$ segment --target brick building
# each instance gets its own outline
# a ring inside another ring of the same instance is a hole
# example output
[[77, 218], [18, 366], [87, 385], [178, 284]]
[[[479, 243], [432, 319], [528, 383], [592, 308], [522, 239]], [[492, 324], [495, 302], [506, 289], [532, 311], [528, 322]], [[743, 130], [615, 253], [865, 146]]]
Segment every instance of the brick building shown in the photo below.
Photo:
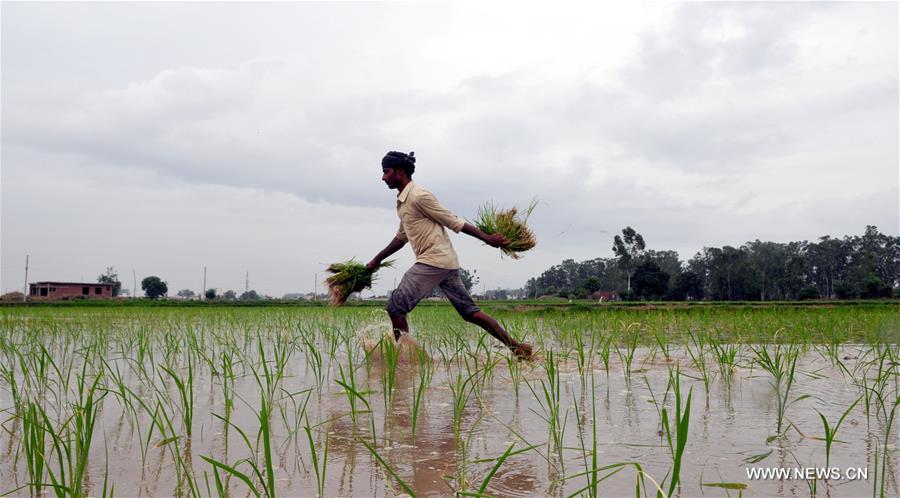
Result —
[[44, 281], [30, 284], [29, 299], [61, 299], [84, 298], [111, 298], [113, 295], [113, 284], [91, 283], [63, 282], [56, 282]]
[[597, 291], [591, 294], [590, 297], [591, 299], [598, 300], [602, 302], [615, 301], [620, 301], [620, 297], [617, 291], [604, 291], [600, 290], [602, 291]]

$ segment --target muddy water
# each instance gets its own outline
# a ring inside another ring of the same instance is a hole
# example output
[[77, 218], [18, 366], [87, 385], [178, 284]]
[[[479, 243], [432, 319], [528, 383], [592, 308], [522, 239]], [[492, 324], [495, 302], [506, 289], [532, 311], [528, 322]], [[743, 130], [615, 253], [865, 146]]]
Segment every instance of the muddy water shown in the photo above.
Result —
[[[553, 443], [545, 407], [534, 394], [542, 398], [546, 357], [518, 365], [518, 372], [500, 360], [463, 405], [457, 424], [454, 419], [454, 394], [458, 374], [468, 375], [462, 358], [445, 361], [432, 350], [434, 376], [426, 390], [415, 437], [411, 434], [413, 393], [423, 366], [403, 356], [396, 371], [394, 396], [385, 401], [383, 382], [387, 360], [375, 353], [367, 364], [357, 351], [356, 385], [372, 409], [369, 413], [358, 399], [358, 413], [354, 422], [346, 392], [336, 381], [349, 363], [346, 354], [337, 354], [333, 362], [323, 353], [323, 381], [319, 390], [314, 368], [303, 350], [294, 351], [276, 394], [270, 421], [276, 492], [283, 496], [313, 496], [318, 492], [309, 441], [303, 427], [308, 424], [320, 461], [327, 441], [325, 492], [326, 496], [395, 496], [405, 493], [362, 442], [372, 443], [382, 459], [420, 496], [447, 496], [461, 490], [477, 491], [498, 457], [515, 442], [514, 451], [534, 445], [533, 449], [510, 456], [496, 472], [484, 492], [499, 496], [567, 496], [585, 487], [584, 472], [591, 460], [582, 447], [590, 449], [595, 410], [599, 466], [638, 463], [646, 474], [643, 492], [655, 494], [654, 481], [661, 482], [672, 468], [672, 456], [661, 432], [660, 409], [674, 412], [672, 392], [666, 395], [671, 365], [681, 364], [683, 396], [692, 393], [689, 430], [681, 471], [680, 496], [738, 494], [703, 483], [739, 483], [747, 486], [743, 496], [810, 496], [812, 483], [801, 479], [749, 479], [748, 468], [825, 468], [825, 445], [820, 411], [833, 425], [861, 393], [850, 377], [814, 351], [800, 357], [790, 399], [807, 396], [788, 407], [785, 417], [786, 436], [770, 439], [776, 432], [776, 398], [769, 374], [742, 361], [729, 383], [722, 380], [711, 356], [707, 361], [712, 377], [707, 388], [686, 352], [674, 349], [668, 360], [657, 350], [638, 349], [629, 372], [614, 353], [607, 371], [598, 355], [582, 375], [574, 358], [561, 360], [559, 425], [562, 429], [562, 457]], [[241, 364], [235, 365], [235, 402], [228, 425], [220, 418], [225, 416], [222, 376], [195, 366], [192, 435], [186, 438], [173, 382], [156, 380], [174, 399], [165, 407], [180, 438], [170, 442], [145, 413], [131, 414], [112, 392], [104, 398], [93, 441], [86, 486], [90, 494], [100, 495], [105, 478], [119, 496], [161, 496], [190, 494], [190, 487], [178, 459], [188, 462], [201, 494], [215, 493], [213, 467], [201, 457], [212, 458], [253, 476], [246, 459], [254, 455], [237, 429], [244, 430], [252, 446], [256, 444], [261, 390], [255, 378]], [[849, 412], [831, 452], [831, 468], [866, 470], [868, 479], [833, 479], [816, 482], [818, 496], [870, 496], [875, 480], [875, 441], [885, 441], [885, 418], [866, 411], [862, 402]], [[8, 384], [2, 384], [3, 433], [0, 442], [0, 492], [8, 492], [28, 482], [18, 435], [21, 427], [14, 417]], [[634, 496], [637, 475], [634, 465], [601, 472], [601, 496]], [[157, 397], [135, 371], [131, 360], [110, 354], [110, 366], [119, 367], [126, 384], [151, 405]], [[898, 427], [894, 427], [888, 440], [886, 495], [898, 496]], [[864, 347], [847, 346], [839, 354], [852, 372]], [[233, 496], [246, 496], [249, 488], [234, 477], [228, 483]], [[746, 460], [765, 453], [769, 456], [753, 464]], [[896, 398], [896, 376], [887, 389]]]

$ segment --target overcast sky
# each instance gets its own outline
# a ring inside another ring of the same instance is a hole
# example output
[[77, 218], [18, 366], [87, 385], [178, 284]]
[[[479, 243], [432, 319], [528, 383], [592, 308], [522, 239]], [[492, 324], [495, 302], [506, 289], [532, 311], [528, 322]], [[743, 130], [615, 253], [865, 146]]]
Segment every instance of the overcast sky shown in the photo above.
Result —
[[[756, 239], [783, 242], [862, 233], [868, 223], [898, 235], [898, 3], [700, 3], [490, 7], [475, 3], [269, 3], [2, 3], [2, 214], [2, 291], [22, 290], [26, 253], [32, 258], [28, 280], [92, 281], [109, 266], [116, 266], [127, 288], [148, 274], [167, 280], [171, 296], [181, 289], [201, 290], [204, 266], [208, 267], [207, 287], [243, 292], [247, 270], [251, 288], [268, 295], [310, 291], [326, 264], [353, 257], [366, 262], [390, 241], [397, 227], [394, 194], [380, 180], [380, 159], [387, 150], [415, 151], [418, 161], [414, 179], [458, 215], [471, 219], [482, 202], [526, 206], [534, 196], [541, 201], [531, 220], [540, 244], [520, 261], [501, 259], [498, 251], [462, 234], [451, 236], [464, 268], [477, 270], [485, 288], [516, 287], [565, 258], [611, 257], [612, 236], [629, 224], [642, 233], [650, 249], [674, 249], [686, 261], [704, 246], [738, 245]], [[408, 246], [399, 253], [398, 269], [385, 271], [376, 291], [387, 291], [414, 259]]]

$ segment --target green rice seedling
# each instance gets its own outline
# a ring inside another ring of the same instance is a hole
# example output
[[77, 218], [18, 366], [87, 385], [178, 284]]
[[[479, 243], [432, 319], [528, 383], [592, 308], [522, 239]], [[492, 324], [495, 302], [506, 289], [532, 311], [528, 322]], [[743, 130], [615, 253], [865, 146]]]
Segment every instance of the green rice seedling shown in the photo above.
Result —
[[548, 352], [545, 364], [546, 381], [542, 379], [541, 384], [542, 391], [540, 396], [526, 379], [526, 384], [541, 407], [544, 414], [534, 412], [547, 423], [552, 448], [556, 453], [560, 469], [564, 470], [563, 445], [568, 409], [561, 418], [561, 396], [560, 377], [558, 361], [552, 350]]
[[[900, 403], [900, 396], [896, 396], [888, 402], [891, 407], [891, 409], [885, 420], [885, 427], [883, 440], [881, 443], [880, 470], [879, 467], [879, 442], [876, 442], [875, 454], [873, 464], [875, 471], [875, 475], [873, 481], [873, 496], [878, 496], [882, 498], [886, 496], [885, 491], [888, 474], [887, 462], [890, 458], [890, 452], [889, 445], [891, 441], [890, 434], [895, 418], [896, 411]], [[886, 403], [884, 398], [879, 397], [879, 401], [883, 407]]]
[[522, 379], [521, 365], [521, 361], [512, 355], [506, 355], [505, 357], [516, 400], [519, 396], [520, 383]]
[[659, 330], [654, 333], [654, 339], [659, 347], [663, 355], [666, 362], [671, 362], [671, 343], [664, 330]]
[[[162, 398], [158, 396], [156, 413], [158, 417], [162, 435], [166, 437], [155, 446], [168, 449], [175, 463], [174, 468], [176, 472], [176, 495], [182, 495], [184, 485], [188, 485], [188, 490], [192, 496], [196, 497], [200, 496], [199, 489], [193, 475], [193, 469], [190, 454], [190, 438], [185, 438], [179, 435], [175, 428], [172, 417], [170, 417], [167, 410], [162, 409]], [[184, 453], [180, 450], [179, 442], [184, 441]]]
[[609, 334], [601, 341], [601, 346], [599, 352], [604, 369], [608, 378], [609, 374], [609, 371], [612, 345], [614, 337], [613, 334]]
[[22, 404], [23, 402], [20, 396], [21, 389], [17, 383], [14, 363], [4, 361], [0, 363], [0, 379], [6, 384], [8, 392], [10, 392], [13, 403], [13, 409], [17, 412], [22, 412]]
[[46, 399], [50, 385], [50, 365], [53, 363], [51, 355], [43, 344], [38, 344], [39, 351], [21, 355], [20, 365], [22, 370], [23, 384], [30, 397], [34, 399]]
[[732, 343], [725, 343], [721, 342], [716, 339], [711, 337], [711, 345], [719, 370], [720, 376], [727, 386], [730, 386], [736, 366], [737, 357], [739, 350], [739, 345]]
[[375, 279], [374, 274], [382, 268], [393, 266], [394, 260], [382, 261], [374, 270], [368, 270], [364, 264], [351, 259], [342, 263], [333, 263], [325, 270], [334, 274], [326, 279], [331, 298], [331, 305], [338, 306], [344, 304], [351, 294], [371, 287]]
[[469, 492], [469, 454], [472, 443], [472, 438], [476, 428], [481, 419], [480, 413], [478, 417], [468, 430], [465, 437], [459, 439], [456, 443], [456, 459], [457, 463], [455, 475], [443, 475], [449, 481], [453, 481], [455, 485], [454, 493], [458, 495]]
[[192, 324], [188, 322], [185, 328], [185, 341], [187, 345], [187, 353], [208, 366], [210, 372], [216, 373], [215, 362], [211, 355], [207, 354], [207, 345], [205, 340], [205, 336], [197, 334]]
[[651, 397], [651, 401], [656, 409], [660, 419], [659, 426], [659, 433], [661, 438], [663, 436], [662, 427], [662, 412], [661, 410], [668, 398], [672, 386], [671, 382], [667, 382], [665, 391], [662, 400], [658, 400], [653, 390], [649, 380], [645, 375], [643, 378], [648, 392]]
[[[488, 334], [481, 334], [475, 349], [469, 356], [473, 361], [474, 368], [481, 370], [480, 382], [477, 391], [480, 397], [482, 391], [485, 383], [493, 380], [494, 367], [499, 363], [500, 359], [494, 357], [498, 356], [493, 349], [494, 343]], [[468, 357], [465, 362], [468, 364]]]
[[345, 345], [348, 354], [352, 354], [353, 350], [351, 347], [351, 335], [342, 335], [339, 329], [328, 327], [326, 327], [318, 331], [313, 331], [313, 335], [320, 334], [327, 345], [327, 355], [333, 362], [337, 356], [341, 343]]
[[270, 366], [261, 334], [257, 334], [257, 349], [259, 357], [259, 364], [261, 368], [251, 367], [252, 374], [260, 390], [260, 407], [256, 412], [261, 425], [257, 440], [263, 439], [265, 453], [264, 453], [267, 472], [267, 481], [274, 481], [271, 472], [270, 423], [270, 416], [273, 412], [273, 407], [276, 395], [279, 391], [280, 384], [284, 376], [287, 360], [291, 353], [284, 347], [284, 341], [274, 340], [273, 350], [274, 366]]
[[104, 391], [113, 393], [119, 401], [125, 412], [135, 415], [135, 423], [137, 423], [137, 413], [134, 407], [128, 392], [127, 384], [119, 367], [118, 363], [114, 364], [115, 368], [104, 358], [100, 357], [100, 361], [104, 364], [105, 375], [109, 378], [114, 389], [105, 388]]
[[214, 467], [213, 470], [217, 483], [218, 496], [225, 497], [230, 495], [218, 476], [218, 470], [221, 470], [232, 476], [236, 477], [246, 484], [251, 492], [256, 498], [260, 498], [261, 495], [253, 482], [248, 475], [236, 469], [235, 467], [246, 460], [237, 462], [232, 466], [226, 464], [201, 454], [201, 458]]
[[182, 346], [180, 338], [173, 331], [167, 331], [164, 335], [164, 344], [163, 355], [166, 364], [171, 365], [175, 363], [174, 357], [181, 352]]
[[799, 356], [799, 348], [793, 344], [785, 345], [778, 343], [773, 346], [771, 355], [769, 349], [764, 345], [756, 347], [750, 346], [755, 356], [755, 362], [772, 376], [771, 382], [776, 396], [776, 433], [781, 436], [785, 412], [790, 405], [810, 396], [804, 395], [790, 401], [790, 393], [795, 379], [796, 363]]
[[307, 424], [304, 428], [307, 435], [314, 470], [316, 477], [318, 496], [325, 496], [324, 491], [325, 487], [328, 456], [328, 447], [329, 439], [326, 431], [324, 438], [323, 450], [321, 459], [319, 458], [314, 439], [312, 435], [312, 430], [307, 419]]
[[[231, 476], [236, 477], [247, 485], [251, 493], [258, 498], [264, 494], [267, 498], [275, 498], [275, 484], [273, 460], [270, 443], [271, 435], [268, 422], [267, 403], [261, 393], [260, 409], [257, 413], [257, 419], [261, 425], [257, 435], [257, 445], [252, 444], [246, 433], [239, 427], [232, 422], [215, 413], [212, 415], [234, 429], [241, 438], [247, 448], [251, 453], [251, 457], [239, 460], [231, 465], [217, 460], [208, 455], [200, 455], [202, 459], [214, 467], [214, 473], [222, 470]], [[262, 486], [262, 492], [247, 473], [240, 471], [237, 467], [243, 464], [248, 464], [256, 481]], [[261, 451], [265, 462], [260, 464], [258, 456]], [[262, 451], [258, 446], [261, 439], [263, 443]]]
[[[567, 495], [567, 498], [571, 498], [587, 496], [597, 496], [593, 494], [599, 487], [599, 484], [623, 470], [628, 466], [635, 465], [640, 468], [639, 464], [628, 462], [623, 462], [590, 469], [567, 475], [559, 478], [559, 482], [563, 483], [570, 480], [585, 477], [589, 480], [589, 484]], [[638, 497], [642, 496], [642, 483], [644, 478], [642, 469], [637, 474], [637, 479], [635, 491], [635, 496]], [[649, 496], [644, 488], [643, 495]], [[610, 471], [601, 477], [600, 473]]]
[[324, 381], [323, 358], [322, 353], [321, 353], [311, 337], [305, 334], [301, 337], [306, 348], [306, 364], [312, 369], [314, 378], [316, 381], [317, 390], [320, 394]]
[[873, 402], [876, 398], [874, 389], [869, 384], [868, 371], [868, 367], [862, 367], [858, 363], [851, 372], [843, 362], [839, 360], [837, 364], [841, 372], [844, 373], [857, 388], [861, 394], [866, 417], [867, 427], [870, 427], [871, 411]]
[[[221, 371], [221, 381], [223, 400], [223, 406], [226, 420], [230, 420], [234, 404], [234, 384], [235, 380], [234, 365], [234, 351], [228, 348], [227, 353], [224, 349], [220, 354], [220, 358], [219, 367]], [[225, 430], [225, 440], [227, 443], [227, 430], [228, 426], [226, 423]]]
[[[626, 382], [630, 382], [632, 367], [633, 362], [638, 344], [640, 323], [632, 323], [626, 326], [624, 322], [620, 322], [626, 342], [624, 353], [617, 343], [615, 345], [615, 350], [620, 359], [625, 366], [625, 376]], [[635, 328], [635, 332], [631, 331]]]
[[830, 457], [832, 445], [836, 437], [838, 431], [842, 423], [853, 408], [859, 403], [862, 398], [860, 397], [855, 400], [843, 413], [837, 422], [833, 427], [830, 426], [827, 419], [821, 412], [817, 411], [822, 421], [824, 429], [824, 439], [826, 446], [826, 468], [830, 468]]
[[[585, 471], [579, 472], [575, 474], [565, 476], [560, 479], [561, 482], [581, 477], [590, 474], [608, 472], [596, 479], [598, 484], [615, 475], [627, 467], [633, 467], [635, 470], [635, 497], [648, 496], [645, 480], [650, 480], [657, 491], [657, 497], [666, 496], [665, 492], [660, 484], [649, 475], [638, 462], [620, 462]], [[566, 498], [573, 498], [577, 496], [583, 496], [586, 491], [590, 492], [593, 483], [570, 494]]]
[[[28, 399], [37, 399], [46, 400], [50, 399], [49, 393], [53, 395], [53, 401], [56, 406], [60, 406], [66, 402], [66, 394], [69, 390], [69, 386], [74, 362], [68, 361], [61, 367], [66, 370], [65, 376], [44, 345], [40, 344], [27, 351], [16, 351], [16, 359], [20, 369], [19, 376], [21, 384], [16, 386], [15, 365], [11, 364], [8, 376], [11, 386], [17, 387], [13, 392], [14, 406], [21, 410], [21, 403]], [[50, 378], [51, 370], [55, 375], [55, 389], [50, 389], [51, 382]]]
[[524, 212], [524, 217], [519, 215], [516, 207], [504, 210], [500, 209], [490, 202], [486, 203], [479, 207], [476, 218], [472, 223], [487, 234], [502, 234], [510, 241], [500, 248], [503, 253], [514, 259], [521, 259], [521, 253], [530, 250], [536, 245], [537, 241], [533, 232], [527, 225], [527, 221], [537, 205], [536, 198]]
[[840, 362], [840, 353], [841, 343], [835, 340], [833, 340], [823, 344], [817, 344], [814, 346], [816, 350], [824, 360], [829, 361], [833, 367], [837, 366], [838, 362]]
[[[585, 446], [585, 438], [583, 432], [580, 427], [578, 433], [582, 456], [582, 459], [585, 470], [586, 486], [575, 493], [576, 494], [587, 492], [590, 498], [596, 498], [599, 496], [598, 491], [599, 482], [598, 475], [598, 448], [595, 385], [593, 372], [591, 372], [591, 419], [590, 419], [592, 434], [590, 451]], [[574, 401], [576, 420], [581, 420], [581, 415], [578, 408], [579, 404]], [[590, 463], [588, 460], [588, 453], [590, 456]]]
[[45, 416], [41, 407], [33, 402], [28, 402], [26, 410], [22, 415], [23, 425], [23, 444], [29, 481], [28, 485], [32, 496], [40, 496], [42, 492], [42, 484], [44, 480], [45, 466], [48, 455], [45, 454], [46, 444], [47, 428], [44, 424]]
[[57, 457], [57, 472], [54, 472], [52, 466], [45, 465], [52, 487], [59, 498], [65, 496], [80, 497], [85, 496], [84, 481], [95, 426], [100, 404], [107, 393], [98, 395], [101, 375], [95, 375], [93, 381], [89, 381], [87, 369], [89, 363], [85, 360], [80, 374], [76, 378], [77, 385], [76, 400], [71, 404], [72, 414], [61, 426], [54, 426], [46, 412], [42, 409], [33, 413], [40, 414], [43, 421], [43, 430], [51, 439], [53, 452]]
[[209, 474], [204, 470], [204, 479], [206, 487], [207, 496], [217, 496], [220, 498], [227, 498], [229, 495], [226, 490], [226, 485], [223, 481], [220, 475], [217, 467], [213, 466], [213, 474], [215, 481], [215, 494], [213, 494], [209, 481]]
[[483, 398], [484, 387], [488, 379], [492, 376], [493, 368], [497, 362], [485, 357], [484, 360], [474, 351], [469, 351], [462, 358], [465, 366], [466, 376], [473, 378], [472, 387], [472, 392], [479, 401]]
[[[661, 412], [663, 430], [673, 461], [673, 465], [666, 477], [669, 478], [669, 487], [665, 496], [672, 496], [676, 488], [680, 486], [681, 480], [680, 474], [683, 456], [687, 441], [690, 417], [692, 392], [691, 388], [683, 404], [680, 383], [680, 368], [676, 366], [675, 373], [669, 372], [669, 382], [674, 392], [675, 416], [670, 423], [667, 408], [663, 407]], [[663, 495], [658, 493], [658, 497]]]
[[259, 369], [251, 365], [250, 369], [256, 382], [260, 390], [261, 399], [266, 405], [266, 412], [272, 413], [272, 407], [279, 384], [284, 374], [284, 366], [275, 361], [274, 368], [270, 367], [270, 363], [266, 355], [266, 351], [262, 336], [257, 336], [257, 351], [259, 354]]
[[384, 469], [393, 477], [404, 491], [406, 493], [413, 498], [417, 496], [416, 492], [410, 487], [382, 457], [373, 446], [360, 438], [359, 442], [364, 445], [367, 449]]
[[580, 376], [584, 378], [586, 370], [593, 368], [595, 344], [595, 335], [590, 332], [590, 342], [587, 348], [583, 335], [579, 332], [574, 333], [575, 343], [575, 349], [577, 361], [577, 366]]
[[456, 496], [488, 497], [492, 495], [485, 494], [490, 482], [506, 460], [513, 456], [535, 449], [537, 446], [533, 445], [514, 451], [512, 451], [516, 444], [514, 441], [502, 455], [494, 459], [478, 460], [472, 463], [486, 463], [495, 462], [491, 469], [483, 479], [477, 492], [465, 491], [458, 491]]
[[281, 445], [286, 446], [293, 440], [295, 444], [299, 447], [297, 439], [301, 427], [300, 425], [302, 420], [307, 417], [306, 414], [313, 388], [308, 388], [297, 392], [291, 392], [283, 391], [285, 395], [284, 399], [290, 400], [291, 406], [291, 410], [289, 414], [286, 403], [280, 403], [278, 407], [287, 433]]
[[82, 490], [84, 477], [87, 467], [87, 463], [94, 434], [94, 430], [101, 403], [106, 393], [97, 396], [102, 378], [102, 370], [94, 375], [93, 383], [88, 379], [87, 366], [86, 360], [81, 373], [77, 378], [78, 388], [78, 397], [73, 409], [72, 421], [74, 425], [74, 437], [76, 457], [76, 462], [71, 489]]
[[[273, 401], [268, 394], [270, 387], [262, 385], [260, 377], [256, 376], [260, 389], [260, 399], [259, 408], [257, 411], [257, 419], [259, 423], [259, 429], [257, 435], [257, 447], [254, 451], [259, 454], [258, 442], [262, 441], [263, 448], [262, 451], [265, 474], [263, 481], [267, 496], [271, 497], [275, 497], [275, 481], [273, 459], [273, 455], [271, 447], [271, 440], [270, 415]], [[271, 377], [267, 376], [265, 378], [267, 382], [272, 382]]]
[[[353, 372], [353, 366], [349, 368], [350, 374], [348, 378], [344, 374], [343, 367], [339, 365], [341, 379], [336, 381], [344, 390], [350, 404], [351, 410], [351, 418], [354, 424], [357, 424], [360, 413], [373, 413], [371, 406], [365, 396], [357, 389]], [[374, 444], [376, 438], [374, 416], [369, 417], [370, 423], [370, 430]], [[358, 400], [364, 404], [366, 411], [358, 410], [356, 402]], [[349, 385], [345, 380], [350, 380]]]
[[[284, 378], [287, 366], [294, 351], [293, 343], [282, 331], [272, 339], [272, 360], [274, 365], [273, 372], [276, 381], [276, 385]], [[262, 337], [260, 337], [259, 342], [262, 343]]]
[[396, 374], [400, 353], [400, 348], [396, 341], [391, 338], [383, 338], [378, 342], [384, 364], [384, 368], [381, 369], [381, 375], [384, 403], [386, 409], [390, 406], [393, 401], [396, 381]]
[[707, 349], [706, 341], [701, 333], [696, 335], [691, 331], [688, 331], [689, 335], [689, 341], [685, 347], [691, 358], [693, 367], [696, 369], [703, 383], [707, 401], [708, 403], [709, 395], [709, 387], [711, 374], [706, 363]]
[[[890, 355], [890, 346], [877, 344], [875, 345], [877, 352], [875, 360], [877, 367], [871, 386], [872, 392], [876, 395], [879, 400], [878, 406], [882, 409], [881, 413], [886, 420], [887, 413], [885, 403], [881, 402], [888, 387], [888, 383], [892, 378], [896, 381], [898, 376], [896, 370], [899, 364], [891, 360]], [[896, 391], [896, 382], [895, 384], [895, 393]]]
[[464, 378], [461, 371], [457, 370], [455, 377], [451, 377], [452, 381], [449, 386], [452, 394], [453, 424], [454, 436], [454, 440], [458, 445], [460, 440], [462, 418], [466, 406], [475, 388], [476, 381], [479, 371], [476, 371]]
[[[183, 425], [187, 436], [191, 437], [192, 433], [193, 411], [194, 401], [193, 378], [193, 368], [190, 360], [188, 363], [188, 373], [186, 378], [183, 378], [170, 368], [163, 365], [159, 364], [160, 369], [168, 375], [172, 379], [176, 386], [180, 400], [180, 404], [179, 409], [181, 413]], [[160, 380], [165, 385], [165, 379], [160, 372]]]
[[411, 420], [411, 435], [414, 441], [415, 441], [418, 424], [419, 415], [421, 411], [425, 394], [433, 378], [434, 368], [433, 364], [424, 351], [420, 350], [418, 353], [418, 382], [413, 385], [413, 403], [410, 416]]
[[357, 400], [361, 400], [366, 405], [367, 411], [372, 411], [365, 398], [359, 393], [359, 389], [356, 382], [355, 368], [351, 362], [345, 372], [342, 365], [338, 364], [340, 378], [336, 381], [345, 391], [351, 411], [351, 419], [355, 425], [358, 421], [358, 415], [360, 411], [357, 407]]
[[48, 461], [44, 466], [51, 482], [49, 484], [58, 498], [69, 496], [78, 497], [85, 496], [80, 487], [75, 487], [69, 484], [74, 473], [73, 458], [77, 458], [73, 451], [72, 442], [65, 432], [66, 426], [54, 426], [46, 412], [39, 405], [35, 405], [37, 412], [41, 417], [44, 430], [49, 435], [53, 450], [49, 454], [56, 455], [57, 472], [53, 471], [53, 467]]
[[136, 346], [135, 353], [136, 357], [135, 360], [140, 369], [144, 371], [144, 365], [149, 362], [152, 364], [151, 358], [153, 357], [152, 345], [148, 331], [143, 327], [138, 327], [135, 332]]
[[115, 485], [109, 483], [109, 464], [108, 445], [104, 434], [105, 465], [104, 476], [102, 489], [100, 494], [101, 498], [114, 498], [115, 492]]
[[132, 405], [135, 406], [135, 411], [139, 406], [150, 421], [146, 437], [143, 436], [143, 424], [137, 423], [136, 425], [141, 452], [142, 469], [145, 467], [150, 444], [155, 429], [158, 429], [161, 433], [164, 429], [161, 423], [159, 414], [160, 406], [158, 400], [155, 409], [151, 409], [149, 405], [145, 399], [137, 394], [130, 388], [126, 387], [127, 394], [131, 400]]

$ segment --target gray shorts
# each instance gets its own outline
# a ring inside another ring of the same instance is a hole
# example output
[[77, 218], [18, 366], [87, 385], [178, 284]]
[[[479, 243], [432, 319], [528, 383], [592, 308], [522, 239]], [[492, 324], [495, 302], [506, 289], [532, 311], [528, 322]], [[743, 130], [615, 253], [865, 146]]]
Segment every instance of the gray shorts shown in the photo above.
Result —
[[439, 286], [444, 295], [449, 299], [458, 313], [465, 318], [481, 310], [474, 302], [462, 282], [457, 269], [443, 269], [420, 263], [416, 263], [405, 273], [399, 285], [391, 294], [385, 309], [390, 315], [399, 316], [405, 316], [417, 305], [419, 301], [429, 294], [435, 286]]

